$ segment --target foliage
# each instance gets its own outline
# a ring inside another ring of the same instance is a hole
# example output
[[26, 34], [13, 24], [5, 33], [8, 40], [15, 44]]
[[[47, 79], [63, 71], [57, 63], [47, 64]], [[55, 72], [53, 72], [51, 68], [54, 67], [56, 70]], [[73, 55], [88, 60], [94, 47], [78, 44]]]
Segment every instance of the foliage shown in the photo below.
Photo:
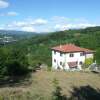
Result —
[[82, 29], [74, 30], [76, 29], [70, 30], [62, 31], [45, 34], [40, 34], [32, 36], [34, 37], [28, 38], [26, 40], [26, 38], [19, 41], [13, 44], [11, 44], [3, 46], [0, 47], [0, 74], [2, 74], [3, 75], [6, 71], [7, 69], [8, 68], [3, 66], [9, 66], [7, 65], [11, 64], [11, 66], [17, 63], [20, 66], [24, 66], [25, 69], [29, 68], [27, 67], [29, 66], [33, 68], [33, 69], [37, 67], [38, 64], [42, 63], [48, 65], [50, 68], [51, 66], [51, 47], [62, 44], [71, 43], [73, 43], [81, 47], [83, 47], [95, 50], [96, 51], [98, 51], [95, 54], [95, 61], [96, 59], [97, 63], [100, 63], [100, 49], [99, 51], [100, 45], [100, 27], [95, 27], [93, 28], [89, 27], [91, 28]]
[[6, 68], [7, 66], [6, 71], [7, 69], [7, 74], [10, 76], [18, 76], [23, 75], [28, 71], [26, 67], [25, 69], [24, 63], [22, 66], [21, 63], [19, 61], [15, 60], [10, 60], [12, 61], [8, 61], [6, 64]]
[[59, 82], [55, 77], [53, 81], [54, 87], [54, 91], [52, 93], [52, 100], [66, 100], [67, 99], [65, 95], [62, 95], [62, 89], [59, 85]]
[[95, 56], [96, 61], [99, 65], [100, 63], [100, 49], [99, 47], [96, 51]]
[[93, 62], [93, 58], [87, 58], [85, 61], [85, 65], [91, 65]]
[[0, 48], [0, 76], [4, 77], [7, 76], [18, 76], [26, 74], [28, 71], [28, 61], [26, 55], [27, 54], [23, 54], [25, 53], [20, 50], [21, 49], [10, 48], [2, 47], [4, 48]]

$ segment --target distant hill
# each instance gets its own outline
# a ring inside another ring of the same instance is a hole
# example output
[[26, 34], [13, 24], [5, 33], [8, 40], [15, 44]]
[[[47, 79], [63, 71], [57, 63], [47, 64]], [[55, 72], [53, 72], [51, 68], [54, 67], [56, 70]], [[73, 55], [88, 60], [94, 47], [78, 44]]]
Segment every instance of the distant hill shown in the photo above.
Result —
[[32, 32], [20, 31], [8, 30], [0, 30], [0, 34], [37, 34], [34, 32]]
[[30, 32], [20, 31], [6, 30], [0, 30], [0, 38], [4, 38], [6, 36], [7, 37], [11, 37], [18, 40], [32, 37], [38, 34], [34, 32]]
[[94, 49], [98, 47], [100, 47], [100, 42], [99, 44], [100, 36], [100, 29], [99, 25], [98, 27], [89, 27], [85, 29], [76, 29], [70, 30], [72, 29], [63, 31], [49, 33], [44, 35], [39, 35], [35, 37], [34, 37], [27, 41], [31, 43], [32, 40], [34, 42], [32, 43], [38, 44], [53, 45], [51, 46], [56, 45], [68, 43], [73, 43], [77, 45], [92, 49]]
[[9, 30], [0, 30], [0, 44], [3, 45], [1, 44], [6, 44], [13, 43], [14, 41], [14, 43], [20, 40], [27, 39], [31, 37], [33, 37], [37, 35], [37, 33], [33, 32], [17, 31]]

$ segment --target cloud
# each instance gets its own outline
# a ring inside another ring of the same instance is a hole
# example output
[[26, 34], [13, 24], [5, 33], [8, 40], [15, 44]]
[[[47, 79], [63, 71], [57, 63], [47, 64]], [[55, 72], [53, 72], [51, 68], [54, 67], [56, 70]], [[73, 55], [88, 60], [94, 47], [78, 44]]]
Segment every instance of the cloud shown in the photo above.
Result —
[[89, 23], [89, 21], [87, 19], [83, 18], [77, 18], [73, 19], [73, 22], [76, 23]]
[[17, 16], [19, 14], [16, 12], [9, 12], [5, 13], [1, 13], [0, 16]]
[[28, 27], [22, 27], [22, 31], [32, 32], [36, 32], [35, 28], [31, 26], [26, 26]]
[[74, 24], [81, 23], [88, 23], [90, 22], [86, 19], [81, 17], [82, 18], [70, 18], [62, 16], [55, 16], [53, 17], [52, 17], [51, 21], [53, 21], [53, 23], [58, 24], [63, 24], [76, 23]]
[[8, 24], [9, 26], [20, 27], [35, 26], [39, 26], [47, 24], [47, 20], [42, 19], [38, 19], [32, 20], [34, 19], [27, 19], [29, 20], [19, 21], [15, 21], [10, 24]]
[[19, 14], [16, 12], [8, 12], [7, 15], [10, 16], [17, 16]]
[[72, 24], [68, 23], [70, 24], [60, 25], [62, 24], [56, 24], [54, 28], [54, 29], [58, 31], [62, 31], [70, 29], [83, 29], [87, 27], [90, 27], [99, 26], [95, 24], [85, 23]]
[[47, 24], [47, 20], [41, 19], [37, 19], [33, 21], [32, 24], [35, 25], [43, 25]]
[[[46, 32], [61, 31], [71, 29], [77, 29], [89, 27], [99, 26], [100, 24], [98, 23], [91, 22], [88, 20], [84, 18], [70, 18], [59, 16], [54, 16], [54, 17], [47, 19], [49, 20], [41, 18], [34, 19], [31, 17], [25, 19], [20, 21], [14, 21], [5, 25], [1, 26], [0, 27], [3, 29], [12, 30], [16, 30], [35, 32]], [[14, 14], [9, 13], [12, 15]]]
[[31, 32], [41, 32], [39, 30], [37, 31], [36, 28], [37, 26], [37, 28], [40, 27], [41, 27], [47, 24], [48, 21], [44, 19], [41, 18], [37, 19], [28, 19], [30, 18], [26, 19], [22, 21], [14, 21], [11, 23], [6, 24], [4, 27], [4, 29], [7, 28], [5, 29], [12, 30], [18, 30]]
[[99, 24], [94, 23], [90, 22], [88, 22], [90, 21], [84, 18], [68, 18], [64, 17], [60, 16], [62, 17], [58, 16], [57, 17], [53, 17], [54, 23], [54, 30], [57, 31], [61, 31], [71, 29], [77, 29], [89, 27], [99, 26]]
[[0, 8], [7, 8], [9, 5], [9, 3], [3, 0], [0, 0]]
[[9, 27], [23, 27], [31, 25], [27, 23], [29, 22], [19, 21], [15, 21], [7, 25]]
[[60, 24], [58, 23], [62, 24], [66, 24], [71, 21], [71, 19], [63, 16], [55, 16], [51, 18], [51, 21], [56, 24]]

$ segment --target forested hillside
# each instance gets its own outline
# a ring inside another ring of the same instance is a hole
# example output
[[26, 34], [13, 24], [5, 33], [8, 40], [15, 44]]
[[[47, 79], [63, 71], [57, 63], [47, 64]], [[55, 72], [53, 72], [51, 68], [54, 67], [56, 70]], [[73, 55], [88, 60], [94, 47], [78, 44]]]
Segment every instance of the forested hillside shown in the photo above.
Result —
[[[28, 39], [23, 39], [19, 41], [14, 44], [6, 45], [0, 47], [0, 73], [2, 76], [6, 75], [13, 76], [11, 75], [16, 75], [22, 73], [27, 73], [26, 69], [27, 71], [30, 68], [34, 68], [39, 64], [44, 64], [48, 65], [49, 69], [51, 66], [51, 50], [50, 48], [56, 45], [62, 44], [73, 43], [82, 47], [84, 47], [95, 50], [96, 51], [95, 56], [95, 58], [98, 64], [100, 63], [100, 27], [90, 27], [90, 28], [75, 30], [68, 30], [64, 31], [56, 32], [45, 34], [35, 35], [35, 36]], [[20, 73], [17, 73], [18, 71], [18, 69]], [[12, 68], [14, 67], [15, 69]], [[11, 71], [10, 73], [8, 72]], [[16, 65], [17, 63], [17, 67]], [[10, 70], [11, 69], [13, 70]], [[17, 72], [16, 71], [17, 69]]]
[[88, 48], [93, 50], [97, 52], [95, 54], [95, 58], [99, 64], [100, 62], [99, 57], [100, 59], [100, 52], [99, 54], [100, 48], [100, 27], [90, 27], [90, 28], [75, 30], [69, 30], [57, 32], [51, 33], [44, 35], [42, 35], [34, 37], [27, 41], [23, 41], [26, 42], [22, 45], [27, 46], [27, 48], [30, 48], [29, 51], [32, 57], [32, 63], [34, 63], [33, 65], [39, 62], [41, 63], [45, 63], [49, 66], [51, 67], [51, 49], [49, 49], [53, 46], [59, 45], [62, 44], [72, 43], [82, 47]]

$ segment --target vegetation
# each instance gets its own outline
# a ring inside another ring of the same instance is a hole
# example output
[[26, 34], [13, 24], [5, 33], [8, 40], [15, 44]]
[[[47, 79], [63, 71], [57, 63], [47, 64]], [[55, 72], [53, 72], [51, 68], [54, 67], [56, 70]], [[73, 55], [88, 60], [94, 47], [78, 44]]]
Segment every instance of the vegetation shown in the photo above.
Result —
[[17, 76], [21, 76], [27, 74], [29, 70], [28, 65], [29, 67], [27, 57], [25, 53], [25, 52], [22, 51], [22, 50], [15, 48], [9, 48], [3, 47], [5, 48], [0, 48], [0, 82], [4, 80], [5, 80], [5, 77], [9, 77], [6, 79], [9, 79], [13, 78]]
[[84, 64], [85, 68], [90, 66], [93, 62], [93, 58], [87, 58], [86, 60], [85, 58], [85, 63]]
[[37, 72], [32, 74], [32, 76], [31, 83], [26, 84], [28, 85], [20, 84], [19, 86], [17, 85], [11, 85], [8, 87], [4, 87], [0, 88], [0, 100], [100, 100], [100, 74], [96, 74], [91, 72], [65, 72], [61, 71], [53, 72], [39, 71]]
[[[92, 100], [99, 100], [100, 98], [100, 75], [98, 74], [86, 72], [54, 72], [48, 71], [50, 72], [43, 71], [39, 71], [35, 73], [31, 73], [31, 78], [30, 76], [26, 77], [30, 71], [30, 69], [33, 70], [37, 67], [42, 64], [45, 64], [49, 66], [50, 69], [51, 65], [51, 47], [55, 46], [60, 44], [73, 43], [79, 46], [88, 48], [93, 50], [96, 51], [95, 55], [95, 59], [99, 65], [100, 63], [100, 27], [96, 27], [94, 28], [89, 28], [77, 30], [70, 30], [64, 31], [45, 34], [42, 34], [36, 35], [30, 38], [23, 38], [13, 44], [1, 45], [0, 48], [0, 100]], [[88, 66], [91, 62], [92, 64], [92, 59], [88, 59], [86, 63]]]
[[50, 68], [51, 64], [51, 52], [50, 48], [57, 45], [71, 43], [78, 45], [78, 46], [94, 50], [94, 51], [98, 51], [95, 54], [95, 61], [96, 59], [98, 63], [100, 63], [100, 59], [99, 61], [100, 56], [97, 55], [98, 52], [100, 55], [100, 49], [99, 51], [100, 45], [100, 27], [98, 27], [90, 28], [92, 27], [84, 29], [76, 30], [70, 30], [57, 32], [45, 34], [46, 35], [39, 35], [34, 37], [27, 41], [26, 42], [25, 40], [23, 45], [26, 45], [27, 48], [30, 48], [30, 55], [33, 55], [31, 56], [33, 63], [34, 61], [34, 65], [33, 66], [37, 63], [44, 63], [48, 65]]
[[[30, 68], [33, 69], [37, 67], [42, 64], [46, 64], [47, 66], [51, 67], [51, 47], [55, 46], [56, 45], [69, 43], [73, 43], [81, 47], [83, 47], [91, 49], [98, 52], [95, 53], [95, 59], [99, 65], [100, 63], [100, 27], [96, 27], [92, 28], [90, 26], [90, 28], [75, 30], [68, 30], [64, 31], [56, 32], [45, 34], [40, 34], [36, 35], [36, 33], [33, 37], [29, 38], [22, 39], [13, 44], [4, 45], [0, 46], [0, 75], [1, 77], [10, 76], [14, 76], [23, 74], [27, 73]], [[25, 36], [22, 33], [23, 37]], [[89, 63], [91, 62], [90, 60]]]
[[97, 48], [96, 51], [95, 58], [97, 63], [100, 64], [100, 48]]

